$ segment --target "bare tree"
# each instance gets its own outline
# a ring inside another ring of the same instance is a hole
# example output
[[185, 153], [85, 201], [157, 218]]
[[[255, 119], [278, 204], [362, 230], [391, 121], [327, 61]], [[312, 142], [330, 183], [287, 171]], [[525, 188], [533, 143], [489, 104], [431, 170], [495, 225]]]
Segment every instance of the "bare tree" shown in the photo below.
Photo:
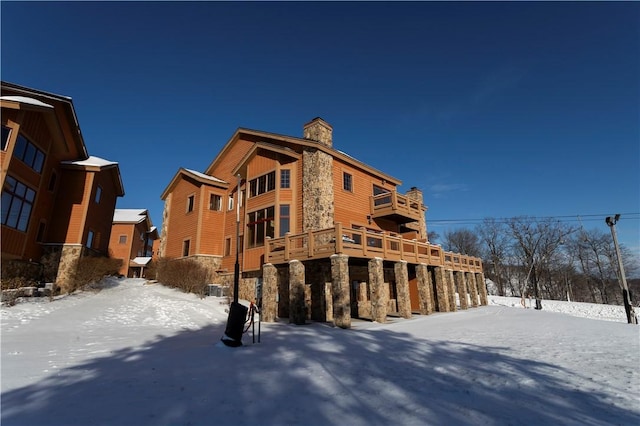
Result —
[[471, 256], [480, 257], [481, 253], [480, 243], [477, 235], [472, 231], [468, 229], [460, 229], [453, 231], [446, 231], [444, 235], [443, 247], [447, 250]]
[[501, 223], [492, 218], [487, 218], [475, 229], [483, 246], [481, 252], [485, 268], [489, 268], [485, 272], [488, 278], [495, 282], [498, 291], [498, 295], [505, 296], [505, 291], [506, 283], [510, 282], [508, 272], [508, 268], [505, 268], [505, 262], [508, 256], [509, 244], [508, 231], [503, 223]]

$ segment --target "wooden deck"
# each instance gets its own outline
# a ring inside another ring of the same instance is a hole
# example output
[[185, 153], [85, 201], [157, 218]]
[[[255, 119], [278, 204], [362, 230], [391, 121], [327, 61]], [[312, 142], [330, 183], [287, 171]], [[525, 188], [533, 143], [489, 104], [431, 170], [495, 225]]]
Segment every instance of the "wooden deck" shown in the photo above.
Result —
[[404, 195], [399, 194], [395, 191], [388, 192], [370, 197], [370, 210], [373, 218], [389, 216], [392, 216], [397, 223], [404, 223], [418, 221], [424, 214], [423, 206], [419, 202]]
[[440, 266], [450, 270], [483, 273], [482, 259], [445, 251], [440, 246], [414, 240], [410, 240], [387, 233], [375, 233], [361, 229], [344, 228], [338, 223], [335, 227], [293, 235], [288, 234], [283, 238], [268, 239], [265, 245], [265, 263], [278, 264], [286, 263], [291, 260], [306, 260], [327, 258], [334, 254], [342, 254], [357, 258], [373, 259], [377, 257], [389, 261], [399, 261], [403, 260], [415, 264], [426, 264], [432, 266]]

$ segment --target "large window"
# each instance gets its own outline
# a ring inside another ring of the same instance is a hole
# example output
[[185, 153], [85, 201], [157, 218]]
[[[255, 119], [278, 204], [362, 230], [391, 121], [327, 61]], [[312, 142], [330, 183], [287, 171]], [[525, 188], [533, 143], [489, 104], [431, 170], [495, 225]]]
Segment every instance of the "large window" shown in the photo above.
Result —
[[271, 191], [275, 190], [275, 170], [250, 181], [249, 184], [249, 190], [250, 188], [249, 196], [252, 197]]
[[286, 189], [290, 188], [290, 170], [288, 169], [282, 169], [280, 175], [280, 187]]
[[38, 173], [42, 172], [45, 156], [43, 151], [42, 151], [29, 141], [23, 136], [19, 134], [17, 138], [16, 145], [14, 152], [14, 156], [22, 161]]
[[290, 231], [290, 205], [280, 205], [279, 232], [280, 237], [284, 236], [286, 233]]
[[27, 231], [28, 224], [36, 193], [25, 185], [8, 175], [5, 181], [5, 186], [2, 192], [1, 204], [2, 216], [2, 224], [20, 231]]
[[274, 206], [252, 212], [248, 214], [247, 228], [248, 244], [249, 247], [255, 247], [263, 245], [266, 237], [274, 237]]

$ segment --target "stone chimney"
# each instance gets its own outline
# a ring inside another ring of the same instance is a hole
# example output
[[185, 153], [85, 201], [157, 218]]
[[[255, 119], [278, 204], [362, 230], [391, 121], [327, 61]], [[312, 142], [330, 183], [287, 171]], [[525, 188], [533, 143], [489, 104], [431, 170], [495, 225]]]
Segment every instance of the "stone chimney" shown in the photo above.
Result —
[[332, 126], [330, 125], [320, 117], [316, 117], [311, 121], [307, 123], [303, 126], [303, 138], [319, 142], [328, 147], [332, 147]]

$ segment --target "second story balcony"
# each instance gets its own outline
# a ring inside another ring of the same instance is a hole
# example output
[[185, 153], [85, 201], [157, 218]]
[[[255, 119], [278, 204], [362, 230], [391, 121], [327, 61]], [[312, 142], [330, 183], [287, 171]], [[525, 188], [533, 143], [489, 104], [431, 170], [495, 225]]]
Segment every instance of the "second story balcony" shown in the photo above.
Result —
[[425, 209], [419, 201], [410, 198], [404, 195], [399, 194], [395, 191], [374, 195], [370, 197], [370, 209], [372, 218], [385, 218], [401, 224], [420, 221], [424, 214]]

